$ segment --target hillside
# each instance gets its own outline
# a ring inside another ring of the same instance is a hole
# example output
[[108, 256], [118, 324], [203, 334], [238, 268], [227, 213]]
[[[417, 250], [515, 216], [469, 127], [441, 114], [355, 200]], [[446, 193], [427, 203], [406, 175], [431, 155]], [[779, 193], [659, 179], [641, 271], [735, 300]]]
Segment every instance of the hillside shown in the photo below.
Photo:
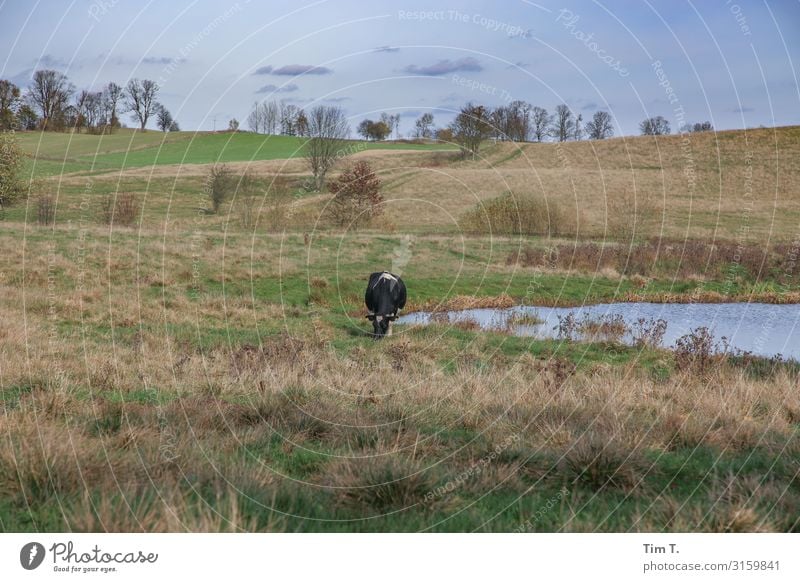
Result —
[[[510, 191], [516, 196], [538, 196], [564, 217], [563, 237], [622, 238], [630, 235], [682, 237], [758, 241], [794, 239], [800, 219], [800, 127], [794, 127], [655, 137], [625, 137], [599, 141], [556, 143], [486, 143], [478, 161], [461, 161], [451, 147], [429, 145], [353, 142], [354, 154], [347, 159], [366, 159], [380, 172], [388, 210], [381, 226], [420, 233], [458, 231], [459, 219], [472, 207]], [[297, 158], [301, 140], [293, 137], [222, 133], [169, 133], [122, 131], [110, 136], [26, 133], [20, 137], [24, 148], [35, 157], [31, 162], [34, 175], [59, 177], [51, 188], [67, 198], [85, 189], [85, 175], [92, 174], [93, 194], [123, 190], [149, 196], [143, 227], [158, 221], [169, 204], [173, 220], [191, 217], [208, 163], [226, 161], [238, 172], [246, 169], [263, 179], [267, 192], [301, 195], [300, 208], [284, 226], [303, 231], [315, 222], [329, 195], [325, 193], [310, 196], [297, 190], [309, 173], [303, 161]], [[62, 206], [62, 218], [70, 219], [69, 205]], [[11, 217], [22, 215], [18, 209], [9, 211]]]

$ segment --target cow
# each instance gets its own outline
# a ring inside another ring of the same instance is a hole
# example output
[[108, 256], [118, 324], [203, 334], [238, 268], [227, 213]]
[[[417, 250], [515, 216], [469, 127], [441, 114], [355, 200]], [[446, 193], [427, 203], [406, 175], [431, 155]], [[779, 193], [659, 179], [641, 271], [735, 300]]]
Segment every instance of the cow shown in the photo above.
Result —
[[406, 305], [406, 288], [401, 278], [387, 271], [371, 273], [365, 296], [365, 302], [369, 313], [366, 317], [373, 322], [374, 339], [379, 339], [386, 335], [391, 335], [391, 322], [397, 319], [397, 312]]

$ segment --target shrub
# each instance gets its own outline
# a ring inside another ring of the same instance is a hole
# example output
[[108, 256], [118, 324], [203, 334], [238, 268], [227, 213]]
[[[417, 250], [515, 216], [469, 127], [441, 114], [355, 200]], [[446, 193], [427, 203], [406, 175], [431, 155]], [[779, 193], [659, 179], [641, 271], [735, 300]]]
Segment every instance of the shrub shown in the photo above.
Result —
[[465, 232], [477, 234], [518, 235], [554, 235], [568, 231], [566, 217], [560, 205], [542, 198], [527, 195], [515, 196], [511, 191], [500, 196], [477, 205], [462, 216], [460, 226]]
[[633, 339], [634, 345], [641, 347], [647, 347], [656, 348], [660, 347], [667, 329], [667, 322], [663, 319], [652, 319], [638, 318], [631, 327], [631, 334]]
[[221, 206], [234, 190], [236, 185], [233, 175], [227, 165], [223, 164], [214, 164], [209, 169], [205, 179], [204, 189], [211, 202], [213, 213], [217, 213]]
[[380, 193], [381, 182], [367, 162], [359, 161], [351, 168], [346, 170], [336, 179], [329, 184], [329, 189], [335, 196], [328, 206], [328, 211], [333, 221], [340, 226], [346, 226], [352, 224], [355, 228], [369, 222], [381, 214], [383, 197]]
[[139, 202], [135, 194], [131, 193], [120, 193], [116, 194], [109, 194], [103, 200], [101, 207], [101, 219], [104, 224], [115, 225], [130, 226], [135, 223], [140, 213], [140, 207]]
[[25, 188], [21, 179], [20, 174], [22, 170], [22, 152], [17, 142], [15, 135], [11, 132], [2, 132], [0, 135], [0, 208], [11, 204], [22, 197], [25, 191]]
[[42, 194], [37, 199], [37, 223], [41, 226], [47, 226], [55, 223], [55, 216], [56, 206], [55, 202], [51, 196]]
[[702, 374], [708, 370], [715, 352], [715, 344], [713, 334], [705, 327], [698, 327], [689, 333], [677, 339], [675, 343], [675, 360], [679, 369], [693, 369]]

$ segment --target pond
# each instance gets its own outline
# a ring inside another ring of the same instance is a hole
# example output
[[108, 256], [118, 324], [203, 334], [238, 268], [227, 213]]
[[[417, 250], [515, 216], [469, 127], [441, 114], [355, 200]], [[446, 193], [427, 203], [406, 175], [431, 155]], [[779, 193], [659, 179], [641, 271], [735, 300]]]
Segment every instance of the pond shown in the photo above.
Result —
[[633, 344], [638, 319], [651, 323], [662, 319], [666, 324], [661, 345], [672, 348], [678, 338], [700, 327], [706, 327], [719, 343], [724, 336], [730, 349], [742, 351], [765, 357], [782, 356], [800, 361], [800, 304], [729, 303], [706, 304], [696, 303], [653, 303], [637, 302], [603, 304], [563, 308], [523, 306], [501, 309], [474, 309], [433, 314], [424, 312], [411, 313], [398, 319], [398, 324], [426, 324], [434, 320], [456, 324], [466, 324], [488, 330], [504, 330], [519, 336], [528, 336], [541, 339], [558, 338], [560, 325], [572, 313], [574, 339], [589, 339], [587, 329], [598, 330], [598, 323], [607, 322], [610, 328], [619, 329], [619, 340]]

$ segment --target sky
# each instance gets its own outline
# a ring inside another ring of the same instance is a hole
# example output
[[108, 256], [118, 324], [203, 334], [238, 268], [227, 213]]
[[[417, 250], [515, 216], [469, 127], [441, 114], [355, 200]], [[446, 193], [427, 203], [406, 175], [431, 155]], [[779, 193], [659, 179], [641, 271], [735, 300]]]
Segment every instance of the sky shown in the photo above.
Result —
[[579, 0], [436, 1], [342, 0], [246, 1], [0, 0], [0, 76], [26, 88], [33, 70], [47, 68], [63, 71], [77, 87], [98, 90], [110, 80], [122, 85], [133, 77], [154, 79], [160, 85], [159, 99], [186, 130], [224, 129], [232, 117], [244, 122], [255, 101], [284, 99], [306, 109], [320, 104], [342, 106], [353, 128], [364, 118], [377, 118], [382, 111], [401, 115], [400, 132], [409, 135], [416, 117], [431, 111], [437, 126], [444, 126], [467, 100], [496, 107], [517, 98], [551, 110], [563, 102], [587, 121], [597, 109], [612, 113], [616, 135], [635, 135], [641, 119], [662, 114], [676, 130], [684, 123], [710, 120], [716, 129], [800, 124], [800, 0], [657, 0], [600, 2]]

